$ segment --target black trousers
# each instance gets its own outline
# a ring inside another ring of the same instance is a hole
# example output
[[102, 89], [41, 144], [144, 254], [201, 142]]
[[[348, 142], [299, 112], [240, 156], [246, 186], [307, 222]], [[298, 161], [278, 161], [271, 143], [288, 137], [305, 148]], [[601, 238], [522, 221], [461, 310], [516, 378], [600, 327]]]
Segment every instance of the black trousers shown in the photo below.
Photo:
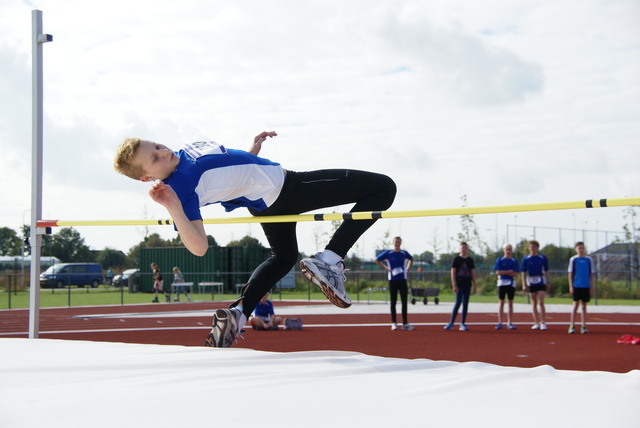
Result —
[[[263, 211], [249, 210], [253, 216], [294, 215], [322, 208], [355, 203], [350, 212], [375, 211], [387, 210], [391, 205], [396, 195], [396, 186], [392, 179], [385, 175], [357, 170], [334, 169], [305, 172], [288, 171], [283, 188], [278, 198], [270, 207]], [[271, 248], [271, 256], [257, 268], [252, 274], [242, 296], [244, 314], [249, 317], [262, 296], [272, 289], [278, 281], [288, 273], [298, 260], [298, 247], [295, 221], [288, 223], [262, 223], [261, 225]], [[344, 258], [359, 238], [376, 220], [344, 220], [331, 239], [326, 248]]]
[[401, 299], [401, 308], [402, 320], [403, 324], [408, 324], [408, 289], [407, 280], [389, 280], [390, 305], [391, 311], [391, 317], [392, 323], [396, 323], [396, 311], [397, 295], [399, 291]]

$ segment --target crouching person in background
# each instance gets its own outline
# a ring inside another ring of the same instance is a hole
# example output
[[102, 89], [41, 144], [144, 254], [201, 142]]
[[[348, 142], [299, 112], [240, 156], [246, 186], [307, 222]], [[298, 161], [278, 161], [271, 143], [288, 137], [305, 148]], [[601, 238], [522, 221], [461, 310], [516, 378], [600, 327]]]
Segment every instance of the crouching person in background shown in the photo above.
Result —
[[280, 324], [282, 324], [282, 318], [275, 315], [272, 302], [268, 299], [269, 293], [266, 293], [261, 299], [255, 308], [253, 314], [250, 318], [250, 324], [254, 330], [277, 330]]

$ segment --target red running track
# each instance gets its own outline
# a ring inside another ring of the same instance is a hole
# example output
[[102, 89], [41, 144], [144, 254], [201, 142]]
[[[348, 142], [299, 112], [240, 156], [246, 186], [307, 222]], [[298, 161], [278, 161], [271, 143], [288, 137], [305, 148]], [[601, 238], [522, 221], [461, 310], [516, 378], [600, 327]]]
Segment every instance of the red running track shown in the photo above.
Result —
[[[594, 370], [623, 373], [640, 368], [640, 346], [618, 344], [617, 339], [625, 334], [640, 336], [640, 321], [637, 314], [590, 314], [590, 333], [567, 335], [567, 314], [547, 314], [548, 331], [531, 331], [530, 314], [515, 314], [516, 330], [495, 330], [496, 314], [469, 313], [469, 332], [462, 332], [456, 329], [445, 332], [442, 327], [448, 320], [449, 314], [410, 314], [410, 321], [416, 327], [415, 331], [390, 331], [389, 314], [354, 314], [347, 310], [338, 315], [287, 315], [290, 317], [301, 316], [305, 328], [300, 331], [254, 331], [249, 328], [235, 346], [258, 350], [284, 352], [321, 350], [352, 351], [385, 357], [458, 361], [476, 361], [506, 366], [527, 367], [549, 365], [557, 369], [589, 371]], [[223, 302], [199, 302], [145, 305], [71, 308], [47, 308], [40, 311], [40, 337], [48, 339], [81, 340], [193, 346], [202, 346], [210, 325], [212, 310], [228, 305]], [[0, 337], [28, 337], [28, 310], [5, 310], [0, 312]], [[308, 305], [308, 302], [277, 302], [277, 306]]]

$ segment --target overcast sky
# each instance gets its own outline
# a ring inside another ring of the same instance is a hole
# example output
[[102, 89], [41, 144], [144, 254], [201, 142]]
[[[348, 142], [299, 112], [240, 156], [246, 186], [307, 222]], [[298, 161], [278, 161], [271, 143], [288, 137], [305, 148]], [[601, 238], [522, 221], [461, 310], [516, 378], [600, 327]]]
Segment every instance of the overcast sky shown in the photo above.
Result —
[[[640, 196], [640, 2], [631, 0], [431, 1], [374, 0], [272, 1], [155, 1], [3, 0], [0, 4], [0, 169], [3, 181], [0, 225], [18, 229], [30, 216], [31, 146], [31, 9], [43, 10], [43, 30], [55, 38], [44, 46], [44, 218], [69, 220], [167, 218], [166, 211], [147, 197], [148, 185], [117, 175], [111, 167], [115, 147], [127, 136], [140, 136], [178, 149], [184, 142], [211, 139], [230, 147], [245, 149], [257, 133], [274, 129], [280, 136], [265, 143], [261, 155], [294, 170], [346, 167], [386, 173], [394, 178], [400, 189], [392, 210], [460, 207], [466, 194], [468, 207]], [[614, 235], [563, 231], [557, 228], [620, 231], [625, 223], [623, 208], [474, 216], [482, 236], [491, 246], [534, 236], [546, 243], [569, 245], [585, 235], [592, 251]], [[405, 248], [413, 253], [457, 247], [448, 237], [456, 237], [461, 225], [459, 216], [379, 221], [353, 249], [359, 256], [371, 257], [386, 235], [403, 235]], [[91, 249], [116, 248], [126, 251], [150, 231], [173, 238], [172, 227], [77, 227]], [[207, 230], [222, 246], [249, 233], [267, 244], [258, 224], [230, 226], [208, 225]], [[299, 226], [301, 250], [312, 254], [328, 224], [306, 223]], [[203, 208], [205, 218], [249, 215], [240, 209], [229, 215], [220, 207]]]

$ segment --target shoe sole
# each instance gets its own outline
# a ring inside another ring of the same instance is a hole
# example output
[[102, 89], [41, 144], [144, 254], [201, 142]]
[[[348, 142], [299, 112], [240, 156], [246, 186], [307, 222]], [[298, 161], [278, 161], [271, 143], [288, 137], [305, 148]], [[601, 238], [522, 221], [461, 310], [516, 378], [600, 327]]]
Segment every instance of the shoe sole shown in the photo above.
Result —
[[346, 309], [351, 306], [351, 301], [346, 301], [338, 296], [335, 292], [332, 287], [320, 280], [306, 265], [304, 261], [300, 261], [300, 267], [302, 272], [307, 279], [315, 285], [319, 287], [325, 296], [331, 303], [340, 308]]

